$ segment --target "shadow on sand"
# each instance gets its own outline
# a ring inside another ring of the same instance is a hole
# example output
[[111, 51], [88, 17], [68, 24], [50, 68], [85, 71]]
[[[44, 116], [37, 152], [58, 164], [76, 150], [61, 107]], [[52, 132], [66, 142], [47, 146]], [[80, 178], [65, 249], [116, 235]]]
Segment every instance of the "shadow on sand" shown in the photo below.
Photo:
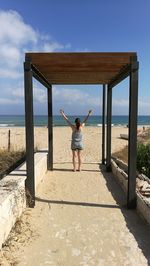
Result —
[[117, 208], [117, 209], [119, 208], [120, 210], [121, 207], [117, 205], [109, 204], [99, 204], [95, 203], [79, 202], [63, 201], [64, 200], [58, 201], [60, 200], [52, 200], [44, 199], [37, 197], [35, 197], [35, 200], [41, 202], [43, 202], [51, 204], [56, 204], [71, 205], [79, 206], [94, 207], [109, 208]]
[[[73, 170], [72, 169], [64, 168], [53, 168], [53, 171], [60, 171], [73, 172]], [[100, 170], [96, 170], [86, 169], [82, 169], [81, 173], [82, 172], [100, 172]], [[79, 172], [77, 169], [76, 172]]]
[[[103, 176], [106, 181], [106, 185], [112, 196], [116, 202], [116, 204], [101, 204], [93, 203], [81, 202], [77, 202], [54, 200], [43, 199], [38, 197], [35, 197], [36, 201], [43, 202], [50, 204], [55, 204], [76, 205], [89, 207], [106, 208], [115, 208], [120, 209], [125, 219], [127, 227], [134, 237], [136, 241], [138, 246], [141, 250], [148, 262], [148, 265], [150, 265], [150, 226], [137, 214], [136, 210], [131, 210], [127, 209], [126, 204], [127, 200], [125, 194], [113, 176], [114, 175], [110, 172], [106, 172], [105, 167], [105, 166], [100, 164], [99, 167], [99, 171], [97, 170], [96, 172], [101, 172]], [[73, 170], [58, 168], [57, 167], [53, 169], [56, 171], [71, 171]], [[95, 171], [91, 169], [89, 170], [85, 170], [88, 171], [94, 172]]]
[[[73, 172], [73, 169], [68, 168], [64, 168], [60, 167], [60, 165], [64, 165], [67, 164], [67, 167], [69, 163], [70, 167], [72, 167], [72, 162], [62, 162], [60, 163], [54, 163], [55, 168], [54, 166], [53, 170], [56, 171], [60, 171]], [[89, 169], [82, 168], [82, 171], [80, 172], [100, 172], [100, 168], [99, 170]], [[83, 167], [85, 165], [98, 165], [99, 167], [99, 163], [97, 162], [85, 162], [87, 163], [82, 163]], [[59, 165], [59, 167], [56, 166]], [[78, 169], [77, 172], [79, 172]]]
[[[126, 208], [120, 208], [122, 213], [124, 216], [126, 223], [127, 227], [134, 237], [139, 247], [148, 261], [148, 265], [150, 265], [150, 226], [137, 214], [136, 210], [130, 210]], [[108, 189], [111, 193], [116, 202], [118, 206], [126, 205], [126, 198], [125, 194], [113, 176], [113, 175], [110, 171], [109, 173], [105, 171], [105, 166], [101, 165], [100, 166], [100, 170], [104, 177], [106, 181], [106, 184]]]

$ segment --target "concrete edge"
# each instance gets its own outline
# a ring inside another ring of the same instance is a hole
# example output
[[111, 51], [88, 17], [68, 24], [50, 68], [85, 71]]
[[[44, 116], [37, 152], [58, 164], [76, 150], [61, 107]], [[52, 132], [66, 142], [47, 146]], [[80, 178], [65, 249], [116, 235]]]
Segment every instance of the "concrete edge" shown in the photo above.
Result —
[[[19, 219], [26, 207], [25, 183], [26, 177], [26, 162], [22, 164], [13, 171], [8, 175], [1, 180], [0, 181], [0, 249], [5, 241], [6, 241], [11, 230], [15, 224], [18, 219]], [[37, 152], [34, 157], [35, 163], [35, 191], [43, 180], [44, 175], [47, 171], [47, 152]]]
[[[112, 172], [117, 181], [118, 182], [125, 193], [127, 195], [128, 176], [115, 162], [116, 161], [112, 160], [111, 163], [112, 168]], [[150, 225], [150, 206], [147, 204], [146, 203], [141, 195], [136, 191], [137, 199], [137, 211], [140, 216]]]

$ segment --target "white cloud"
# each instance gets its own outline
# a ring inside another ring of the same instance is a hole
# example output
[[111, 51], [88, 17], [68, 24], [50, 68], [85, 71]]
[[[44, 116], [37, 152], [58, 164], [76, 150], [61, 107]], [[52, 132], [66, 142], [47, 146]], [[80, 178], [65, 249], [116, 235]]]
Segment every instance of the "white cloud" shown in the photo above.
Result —
[[23, 19], [22, 18], [17, 12], [12, 10], [6, 11], [1, 10], [0, 13], [0, 26], [1, 24], [0, 31], [0, 43], [10, 43], [18, 47], [18, 46], [26, 44], [30, 39], [30, 42], [36, 43], [38, 38], [38, 35], [36, 31], [29, 25], [24, 23]]
[[10, 67], [13, 66], [11, 67], [15, 66], [13, 67], [17, 66], [20, 60], [20, 56], [21, 57], [19, 49], [18, 49], [15, 47], [14, 46], [5, 44], [6, 45], [1, 45], [0, 53], [0, 57], [3, 63], [3, 64], [7, 64], [8, 66], [8, 63]]
[[44, 52], [53, 52], [57, 50], [61, 50], [70, 48], [70, 44], [63, 45], [54, 40], [50, 35], [46, 34], [42, 34], [26, 23], [24, 21], [20, 14], [15, 11], [11, 10], [6, 11], [0, 10], [0, 56], [1, 60], [0, 65], [0, 77], [5, 78], [19, 78], [20, 74], [23, 73], [23, 68], [22, 64], [24, 60], [24, 53], [28, 51], [32, 51], [37, 52], [37, 51]]
[[11, 95], [17, 97], [19, 100], [20, 98], [23, 99], [24, 97], [24, 91], [23, 86], [23, 85], [16, 88], [11, 89]]
[[112, 103], [113, 106], [122, 107], [128, 107], [129, 105], [129, 100], [125, 99], [114, 99], [113, 98]]
[[[8, 78], [15, 79], [19, 78], [23, 76], [23, 73], [20, 72], [14, 69], [8, 68], [0, 68], [0, 78]], [[1, 92], [2, 94], [2, 91]]]
[[[113, 106], [118, 107], [129, 107], [129, 99], [113, 99]], [[140, 108], [149, 107], [150, 109], [150, 100], [146, 99], [139, 98], [138, 103], [138, 107]]]
[[33, 90], [34, 96], [33, 94], [34, 100], [37, 104], [38, 103], [42, 104], [46, 104], [47, 100], [47, 89], [45, 88], [41, 88], [37, 86], [34, 86], [34, 92]]
[[57, 49], [63, 49], [63, 45], [58, 44], [57, 42], [52, 43], [48, 42], [50, 43], [44, 43], [43, 47], [43, 51], [46, 52], [52, 52], [56, 50]]
[[0, 98], [0, 104], [3, 105], [14, 105], [18, 104], [16, 105], [20, 104], [18, 105], [22, 104], [22, 101], [18, 100], [20, 99], [12, 98], [14, 99], [6, 98]]
[[[37, 82], [35, 81], [33, 84], [33, 100], [35, 103], [42, 104], [46, 104], [47, 102], [47, 89], [41, 85]], [[11, 89], [10, 90], [11, 96], [16, 98], [20, 101], [24, 102], [24, 85], [23, 83], [17, 86], [19, 87]]]
[[2, 11], [1, 9], [0, 14], [0, 26], [1, 24], [0, 31], [0, 59], [1, 57], [0, 77], [7, 78], [19, 78], [20, 74], [23, 70], [22, 64], [24, 55], [23, 50], [25, 46], [25, 45], [30, 44], [34, 45], [37, 43], [38, 37], [38, 33], [32, 29], [32, 27], [24, 23], [24, 22], [21, 16], [16, 12], [11, 10], [7, 11]]
[[[18, 105], [24, 105], [24, 88], [23, 83], [18, 83], [17, 86], [8, 87], [7, 90], [8, 96], [1, 97], [0, 100], [0, 105], [6, 106], [11, 105], [17, 106]], [[43, 88], [45, 87], [40, 87], [40, 85], [34, 84], [33, 89], [33, 100], [34, 104], [43, 105], [45, 106], [47, 103], [47, 89]]]
[[57, 50], [69, 49], [71, 46], [70, 44], [63, 45], [55, 41], [50, 41], [49, 39], [49, 42], [45, 42], [43, 45], [42, 50], [45, 52], [53, 52]]
[[149, 100], [147, 99], [148, 100], [140, 99], [139, 100], [139, 108], [146, 107], [150, 108], [150, 98]]
[[68, 88], [64, 88], [58, 89], [55, 87], [53, 89], [53, 93], [54, 101], [60, 101], [64, 103], [64, 105], [75, 105], [79, 104], [80, 106], [84, 106], [88, 105], [92, 107], [90, 108], [94, 107], [101, 106], [101, 100], [99, 97], [93, 96], [91, 94], [84, 92], [86, 91], [81, 91], [77, 89]]
[[[41, 87], [41, 85], [37, 83], [33, 84], [33, 100], [35, 103], [42, 104], [46, 104], [47, 98], [47, 89], [43, 87]], [[11, 97], [17, 98], [20, 101], [24, 102], [24, 86], [25, 85], [21, 84], [16, 88], [12, 88], [10, 89], [10, 93]]]

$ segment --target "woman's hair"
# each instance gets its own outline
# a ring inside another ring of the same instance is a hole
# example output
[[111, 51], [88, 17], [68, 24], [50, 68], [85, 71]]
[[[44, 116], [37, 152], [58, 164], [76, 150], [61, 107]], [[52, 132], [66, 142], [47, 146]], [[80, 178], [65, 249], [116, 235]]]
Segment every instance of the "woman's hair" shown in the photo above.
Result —
[[81, 123], [80, 118], [76, 118], [75, 121], [76, 127], [78, 131], [81, 125]]

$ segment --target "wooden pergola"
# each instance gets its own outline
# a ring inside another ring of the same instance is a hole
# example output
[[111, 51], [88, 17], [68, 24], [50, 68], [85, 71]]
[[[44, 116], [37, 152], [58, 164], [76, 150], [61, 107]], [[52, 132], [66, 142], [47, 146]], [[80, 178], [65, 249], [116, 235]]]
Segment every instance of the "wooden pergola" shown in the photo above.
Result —
[[[129, 76], [129, 134], [128, 157], [128, 182], [127, 205], [128, 208], [136, 208], [136, 157], [137, 135], [137, 117], [138, 95], [138, 67], [137, 54], [133, 52], [121, 53], [114, 53], [86, 52], [82, 53], [26, 53], [25, 57], [24, 68], [25, 103], [26, 138], [26, 151], [27, 173], [26, 185], [32, 198], [30, 205], [34, 208], [35, 202], [35, 193], [34, 170], [34, 140], [33, 105], [33, 77], [41, 83], [47, 88], [48, 100], [48, 162], [47, 166], [48, 170], [53, 170], [53, 127], [52, 123], [53, 119], [52, 114], [52, 85], [55, 84], [103, 84], [103, 100], [102, 123], [102, 163], [106, 165], [106, 170], [111, 172], [111, 131], [112, 109], [112, 88]], [[105, 109], [107, 109], [107, 125], [106, 138], [105, 136]]]

